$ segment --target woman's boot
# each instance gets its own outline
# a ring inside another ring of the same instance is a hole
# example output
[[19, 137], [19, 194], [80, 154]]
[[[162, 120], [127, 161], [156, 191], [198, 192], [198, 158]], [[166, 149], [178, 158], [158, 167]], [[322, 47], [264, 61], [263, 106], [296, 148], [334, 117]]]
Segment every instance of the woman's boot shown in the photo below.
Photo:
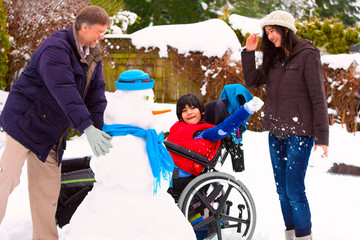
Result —
[[312, 240], [312, 234], [309, 235], [301, 237], [295, 237], [295, 240]]
[[295, 238], [295, 230], [291, 229], [293, 230], [285, 230], [285, 240], [294, 240]]

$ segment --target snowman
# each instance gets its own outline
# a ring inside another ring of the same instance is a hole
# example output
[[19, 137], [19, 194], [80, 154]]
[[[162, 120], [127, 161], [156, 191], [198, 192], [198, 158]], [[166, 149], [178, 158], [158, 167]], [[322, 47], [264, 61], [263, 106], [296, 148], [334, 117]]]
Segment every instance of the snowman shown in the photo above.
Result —
[[107, 96], [108, 102], [104, 117], [104, 131], [109, 133], [112, 137], [111, 143], [113, 147], [107, 155], [93, 158], [91, 162], [91, 167], [95, 174], [96, 182], [92, 190], [77, 209], [65, 231], [67, 240], [113, 240], [165, 240], [169, 239], [176, 240], [185, 240], [197, 239], [190, 224], [179, 209], [170, 195], [166, 192], [173, 167], [172, 159], [162, 143], [163, 135], [156, 132], [153, 128], [155, 120], [152, 110], [154, 95], [153, 89], [154, 81], [143, 71], [134, 69], [123, 72], [116, 83], [117, 90]]

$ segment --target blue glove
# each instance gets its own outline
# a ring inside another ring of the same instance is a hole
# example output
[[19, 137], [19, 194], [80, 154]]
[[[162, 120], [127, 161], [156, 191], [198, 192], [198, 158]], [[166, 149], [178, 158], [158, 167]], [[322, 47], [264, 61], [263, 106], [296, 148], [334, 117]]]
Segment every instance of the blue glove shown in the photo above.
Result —
[[91, 125], [85, 129], [84, 132], [86, 134], [87, 138], [88, 141], [92, 149], [92, 150], [96, 157], [101, 156], [99, 155], [104, 155], [109, 152], [109, 148], [113, 147], [110, 141], [112, 137], [105, 132], [102, 131], [94, 127], [94, 125]]

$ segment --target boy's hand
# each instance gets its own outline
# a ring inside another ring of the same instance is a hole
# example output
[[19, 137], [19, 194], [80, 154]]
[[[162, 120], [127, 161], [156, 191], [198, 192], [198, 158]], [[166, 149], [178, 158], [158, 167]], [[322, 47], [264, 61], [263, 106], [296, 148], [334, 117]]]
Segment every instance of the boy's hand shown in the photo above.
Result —
[[245, 110], [249, 113], [252, 114], [257, 111], [263, 106], [264, 102], [259, 98], [255, 96], [254, 95], [253, 99], [246, 103], [244, 105]]

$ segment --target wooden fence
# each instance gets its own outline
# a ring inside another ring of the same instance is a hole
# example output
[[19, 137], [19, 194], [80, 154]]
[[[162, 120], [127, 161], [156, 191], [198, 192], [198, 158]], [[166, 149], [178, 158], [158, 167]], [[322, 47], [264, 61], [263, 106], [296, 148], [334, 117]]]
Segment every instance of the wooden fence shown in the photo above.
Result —
[[[239, 83], [244, 85], [241, 63], [235, 63], [229, 60], [229, 54], [225, 54], [222, 58], [213, 57], [209, 58], [204, 56], [198, 52], [193, 52], [185, 56], [182, 54], [178, 54], [176, 49], [168, 48], [168, 58], [159, 58], [158, 49], [136, 49], [131, 43], [131, 39], [125, 38], [107, 39], [106, 45], [107, 57], [104, 59], [103, 68], [107, 89], [109, 91], [115, 91], [115, 82], [123, 71], [130, 69], [140, 69], [148, 73], [155, 81], [154, 91], [156, 98], [156, 102], [175, 103], [180, 96], [187, 93], [194, 93], [203, 99], [205, 103], [218, 98], [225, 84]], [[360, 80], [356, 71], [358, 63], [354, 62], [348, 69], [332, 69], [325, 65], [323, 65], [325, 85], [329, 108], [335, 110], [329, 116], [331, 125], [336, 122], [345, 124], [349, 132], [359, 131], [360, 97]], [[261, 124], [262, 118], [261, 113], [257, 112], [248, 120], [248, 129], [256, 131], [262, 131]], [[252, 94], [258, 96], [264, 100], [266, 99], [265, 87], [255, 89], [249, 89]]]
[[[131, 69], [140, 69], [147, 73], [155, 80], [154, 91], [157, 102], [174, 102], [183, 94], [192, 92], [197, 94], [199, 91], [199, 86], [177, 70], [177, 53], [170, 53], [167, 58], [160, 58], [158, 54], [158, 49], [153, 49], [146, 51], [143, 49], [138, 50], [131, 44], [131, 40], [126, 38], [122, 39], [108, 39], [108, 43], [107, 50], [109, 54], [105, 59], [103, 65], [104, 77], [106, 82], [107, 90], [110, 91], [115, 91], [115, 82], [120, 74], [126, 70]], [[113, 50], [108, 47], [113, 45]]]

